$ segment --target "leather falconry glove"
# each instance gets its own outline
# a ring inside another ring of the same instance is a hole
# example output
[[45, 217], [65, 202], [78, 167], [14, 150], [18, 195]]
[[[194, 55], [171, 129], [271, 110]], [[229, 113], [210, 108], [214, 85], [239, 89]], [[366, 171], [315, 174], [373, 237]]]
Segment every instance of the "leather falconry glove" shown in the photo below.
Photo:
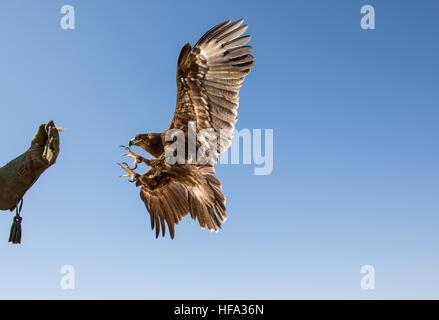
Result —
[[59, 133], [52, 120], [45, 124], [41, 124], [33, 138], [29, 149], [0, 169], [0, 210], [16, 210], [16, 214], [11, 228], [11, 232], [9, 242], [15, 243], [21, 243], [21, 222], [22, 218], [20, 214], [23, 196], [31, 187], [45, 170], [56, 162], [57, 157], [59, 153]]

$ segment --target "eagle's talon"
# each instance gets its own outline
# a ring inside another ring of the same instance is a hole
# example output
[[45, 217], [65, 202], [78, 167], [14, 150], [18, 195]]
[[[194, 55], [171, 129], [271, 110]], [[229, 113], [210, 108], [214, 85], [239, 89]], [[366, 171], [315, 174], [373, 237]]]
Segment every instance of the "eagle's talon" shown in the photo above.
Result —
[[118, 164], [121, 168], [122, 169], [127, 173], [119, 177], [128, 177], [132, 179], [128, 181], [131, 182], [136, 182], [139, 176], [140, 175], [133, 171], [136, 168], [130, 168], [126, 162], [121, 163], [123, 164], [119, 163]]
[[138, 158], [130, 154], [126, 153], [127, 154], [123, 154], [122, 157], [127, 156], [125, 157], [129, 157], [133, 159], [134, 159], [133, 167], [132, 170], [137, 169], [138, 165], [139, 161], [140, 162]]
[[144, 163], [148, 165], [150, 165], [150, 160], [138, 155], [131, 151], [132, 150], [128, 147], [121, 145], [121, 147], [125, 149], [128, 153], [123, 154], [122, 156], [125, 156], [133, 159], [134, 160], [133, 167], [132, 169], [136, 169], [138, 164], [143, 162]]

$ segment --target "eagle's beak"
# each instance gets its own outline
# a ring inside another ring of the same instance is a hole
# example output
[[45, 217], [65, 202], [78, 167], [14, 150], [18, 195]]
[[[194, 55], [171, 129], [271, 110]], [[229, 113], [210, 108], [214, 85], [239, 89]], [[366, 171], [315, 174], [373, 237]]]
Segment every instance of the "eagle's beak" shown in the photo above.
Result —
[[129, 146], [136, 145], [136, 143], [140, 142], [134, 138], [129, 141]]

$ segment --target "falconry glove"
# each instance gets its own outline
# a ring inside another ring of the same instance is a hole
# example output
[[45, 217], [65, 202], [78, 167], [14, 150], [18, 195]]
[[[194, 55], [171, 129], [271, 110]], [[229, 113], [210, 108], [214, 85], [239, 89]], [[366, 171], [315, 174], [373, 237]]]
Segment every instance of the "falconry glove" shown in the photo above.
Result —
[[29, 149], [0, 169], [0, 210], [12, 210], [16, 209], [16, 213], [11, 230], [9, 242], [15, 243], [21, 243], [21, 218], [20, 214], [23, 196], [31, 187], [45, 170], [56, 162], [57, 157], [59, 153], [59, 133], [52, 120], [45, 124], [41, 124], [33, 138]]

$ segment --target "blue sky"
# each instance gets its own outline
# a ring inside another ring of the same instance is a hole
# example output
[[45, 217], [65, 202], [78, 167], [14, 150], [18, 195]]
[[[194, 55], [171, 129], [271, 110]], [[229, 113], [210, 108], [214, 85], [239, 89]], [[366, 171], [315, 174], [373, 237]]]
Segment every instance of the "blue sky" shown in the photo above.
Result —
[[[437, 14], [439, 7], [436, 1], [220, 1], [106, 1], [100, 0], [4, 1], [0, 5], [0, 110], [0, 164], [4, 164], [24, 151], [39, 124], [51, 119], [68, 130], [61, 134], [61, 153], [55, 166], [50, 168], [24, 197], [23, 244], [15, 247], [7, 242], [13, 214], [0, 213], [0, 298], [53, 299], [190, 299], [195, 298], [326, 299], [439, 298], [438, 171], [438, 33]], [[274, 129], [274, 169], [272, 175], [255, 177], [253, 165], [219, 165], [216, 170], [227, 198], [228, 220], [219, 234], [210, 234], [187, 217], [176, 227], [176, 239], [155, 239], [149, 225], [149, 217], [134, 186], [119, 177], [120, 146], [139, 132], [162, 132], [170, 122], [175, 104], [175, 73], [178, 54], [185, 42], [195, 43], [204, 32], [224, 19], [246, 18], [257, 64], [241, 89], [238, 129]], [[371, 3], [376, 11], [376, 30], [360, 29], [360, 7]], [[60, 29], [60, 8], [68, 3], [76, 9], [76, 30]], [[360, 267], [369, 264], [376, 269], [375, 291], [360, 289]], [[61, 267], [68, 264], [75, 266], [76, 290], [61, 290]]]

